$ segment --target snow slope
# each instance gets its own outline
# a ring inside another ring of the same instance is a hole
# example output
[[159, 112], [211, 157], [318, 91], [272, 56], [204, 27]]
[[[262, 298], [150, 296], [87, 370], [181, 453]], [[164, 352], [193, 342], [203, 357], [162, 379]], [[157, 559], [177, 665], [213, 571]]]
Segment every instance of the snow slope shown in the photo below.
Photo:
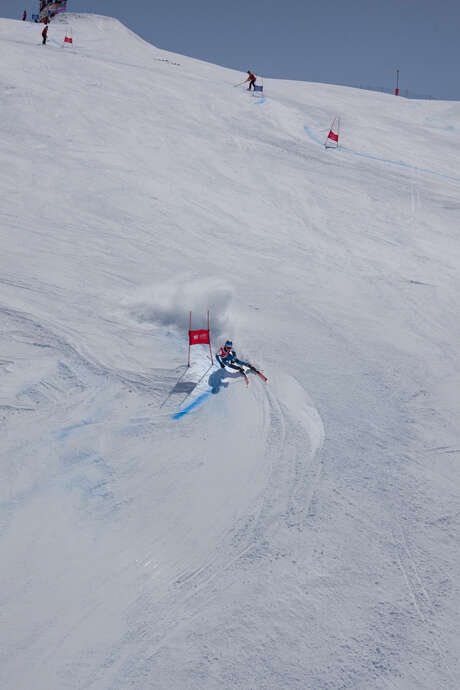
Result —
[[[0, 19], [1, 77], [0, 166], [0, 400], [2, 489], [0, 507], [1, 582], [0, 687], [18, 690], [78, 688], [282, 689], [455, 689], [460, 675], [460, 563], [459, 300], [460, 224], [459, 103], [413, 101], [342, 87], [265, 79], [265, 101], [234, 87], [244, 74], [153, 48], [113, 19], [91, 15], [71, 15], [51, 23], [48, 46], [40, 46], [40, 26]], [[264, 370], [270, 383], [207, 372], [206, 351], [191, 350], [203, 386], [185, 399], [188, 311], [192, 308], [197, 328], [211, 309], [214, 345], [231, 336], [239, 353]], [[320, 145], [335, 114], [342, 115], [342, 151], [325, 151]], [[178, 420], [171, 415], [205, 389], [213, 392]], [[60, 45], [71, 25], [74, 47]]]

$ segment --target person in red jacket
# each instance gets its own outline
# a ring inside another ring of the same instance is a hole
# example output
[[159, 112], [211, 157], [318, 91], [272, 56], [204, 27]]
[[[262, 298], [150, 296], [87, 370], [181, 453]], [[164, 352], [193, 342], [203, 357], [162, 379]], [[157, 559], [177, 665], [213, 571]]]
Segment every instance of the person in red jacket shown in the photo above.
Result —
[[251, 90], [251, 85], [254, 89], [254, 87], [256, 80], [256, 76], [252, 74], [250, 70], [248, 70], [248, 75], [249, 75], [246, 81], [246, 82], [250, 82], [249, 85], [248, 90]]
[[42, 44], [45, 45], [47, 40], [48, 26], [47, 24], [46, 24], [42, 32]]
[[27, 11], [25, 10], [24, 9], [23, 16], [22, 20], [25, 21], [26, 21], [27, 17]]

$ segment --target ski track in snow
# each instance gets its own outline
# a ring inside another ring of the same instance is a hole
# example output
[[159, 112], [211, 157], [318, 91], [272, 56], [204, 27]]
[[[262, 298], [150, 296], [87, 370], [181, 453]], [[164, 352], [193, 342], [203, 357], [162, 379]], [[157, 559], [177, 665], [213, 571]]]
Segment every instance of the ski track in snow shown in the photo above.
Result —
[[[156, 631], [146, 646], [137, 624], [115, 649], [99, 668], [84, 676], [87, 687], [97, 687], [104, 675], [110, 670], [112, 687], [134, 687], [144, 665], [147, 669], [181, 631], [184, 624], [199, 617], [210, 601], [222, 595], [226, 588], [239, 579], [249, 564], [278, 557], [279, 548], [277, 533], [282, 523], [286, 529], [298, 528], [305, 519], [319, 474], [316, 465], [306, 463], [310, 441], [307, 427], [298, 435], [305, 422], [294, 423], [288, 410], [283, 411], [276, 397], [254, 376], [248, 389], [239, 375], [226, 372], [214, 396], [210, 389], [204, 395], [211, 398], [209, 404], [219, 404], [230, 392], [237, 391], [240, 398], [254, 397], [262, 412], [261, 425], [252, 430], [265, 449], [259, 457], [267, 468], [265, 480], [260, 484], [254, 501], [242, 502], [238, 517], [230, 520], [212, 546], [208, 546], [189, 569], [177, 562], [171, 575], [157, 583], [160, 592], [152, 602], [150, 594], [136, 594], [139, 585], [131, 586], [130, 607], [135, 618], [155, 617]], [[3, 333], [14, 334], [14, 340], [28, 348], [39, 348], [54, 365], [47, 375], [18, 393], [18, 400], [26, 398], [32, 402], [31, 412], [46, 424], [49, 417], [54, 423], [48, 438], [31, 441], [36, 454], [42, 446], [52, 448], [57, 459], [46, 472], [39, 471], [29, 479], [30, 487], [0, 506], [0, 513], [5, 531], [27, 505], [42, 500], [59, 491], [70, 498], [77, 490], [84, 505], [113, 520], [124, 512], [123, 505], [117, 506], [114, 478], [116, 470], [112, 461], [102, 455], [98, 438], [103, 430], [106, 446], [115, 442], [120, 433], [128, 440], [140, 435], [150, 437], [156, 424], [153, 408], [143, 417], [140, 409], [127, 427], [119, 427], [106, 408], [107, 394], [121, 402], [128, 389], [146, 393], [143, 380], [136, 388], [136, 375], [107, 367], [95, 358], [82, 355], [73, 344], [26, 314], [3, 307], [0, 311]], [[68, 618], [68, 631], [59, 641], [52, 625], [47, 632], [42, 628], [31, 647], [37, 649], [42, 638], [55, 652], [45, 654], [45, 662], [53, 669], [53, 658], [80, 636], [80, 631], [96, 624], [104, 608], [93, 595], [84, 605], [82, 611]], [[28, 687], [37, 669], [18, 675], [17, 687]], [[209, 366], [203, 357], [203, 370], [208, 372], [202, 383], [208, 387]], [[151, 558], [146, 558], [144, 566], [148, 572], [155, 572]], [[93, 410], [90, 417], [81, 420], [79, 409]], [[169, 412], [163, 407], [158, 396], [160, 419]], [[129, 578], [134, 565], [126, 563], [125, 576]], [[112, 578], [107, 572], [96, 591]], [[4, 361], [11, 367], [18, 363], [12, 358]], [[172, 407], [177, 404], [176, 395], [168, 399]], [[200, 422], [195, 417], [187, 434]], [[243, 444], [250, 442], [247, 433], [242, 433]], [[56, 427], [58, 416], [68, 421]], [[52, 677], [43, 672], [46, 682], [52, 684]], [[234, 427], [241, 430], [242, 424], [234, 420]], [[316, 450], [311, 453], [311, 463], [317, 457]], [[14, 669], [15, 654], [9, 662]], [[300, 392], [299, 409], [303, 405]], [[69, 425], [71, 417], [78, 419]], [[116, 576], [123, 578], [123, 571]]]

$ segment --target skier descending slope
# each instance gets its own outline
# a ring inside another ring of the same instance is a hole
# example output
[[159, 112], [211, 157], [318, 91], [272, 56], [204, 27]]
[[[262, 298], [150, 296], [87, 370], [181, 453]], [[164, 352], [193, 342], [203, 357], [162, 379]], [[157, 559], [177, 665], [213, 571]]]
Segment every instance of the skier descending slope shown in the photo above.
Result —
[[250, 82], [249, 85], [248, 89], [250, 92], [252, 86], [255, 92], [255, 87], [256, 77], [249, 69], [248, 71], [248, 75], [249, 75], [245, 82], [245, 83]]
[[249, 363], [241, 360], [237, 356], [235, 350], [234, 351], [232, 341], [227, 340], [224, 346], [221, 347], [219, 352], [216, 356], [216, 358], [222, 368], [229, 367], [227, 368], [238, 370], [244, 377], [248, 385], [249, 383], [244, 367], [247, 367], [251, 371], [258, 374], [264, 381], [268, 380], [264, 375]]

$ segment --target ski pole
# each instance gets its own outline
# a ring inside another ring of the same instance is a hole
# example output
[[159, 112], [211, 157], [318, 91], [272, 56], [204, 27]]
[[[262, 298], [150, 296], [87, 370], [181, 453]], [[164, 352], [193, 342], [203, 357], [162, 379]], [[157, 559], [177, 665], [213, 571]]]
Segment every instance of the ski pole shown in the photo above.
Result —
[[246, 83], [247, 80], [244, 80], [244, 81], [235, 85], [232, 86], [236, 87], [239, 86], [245, 83]]

